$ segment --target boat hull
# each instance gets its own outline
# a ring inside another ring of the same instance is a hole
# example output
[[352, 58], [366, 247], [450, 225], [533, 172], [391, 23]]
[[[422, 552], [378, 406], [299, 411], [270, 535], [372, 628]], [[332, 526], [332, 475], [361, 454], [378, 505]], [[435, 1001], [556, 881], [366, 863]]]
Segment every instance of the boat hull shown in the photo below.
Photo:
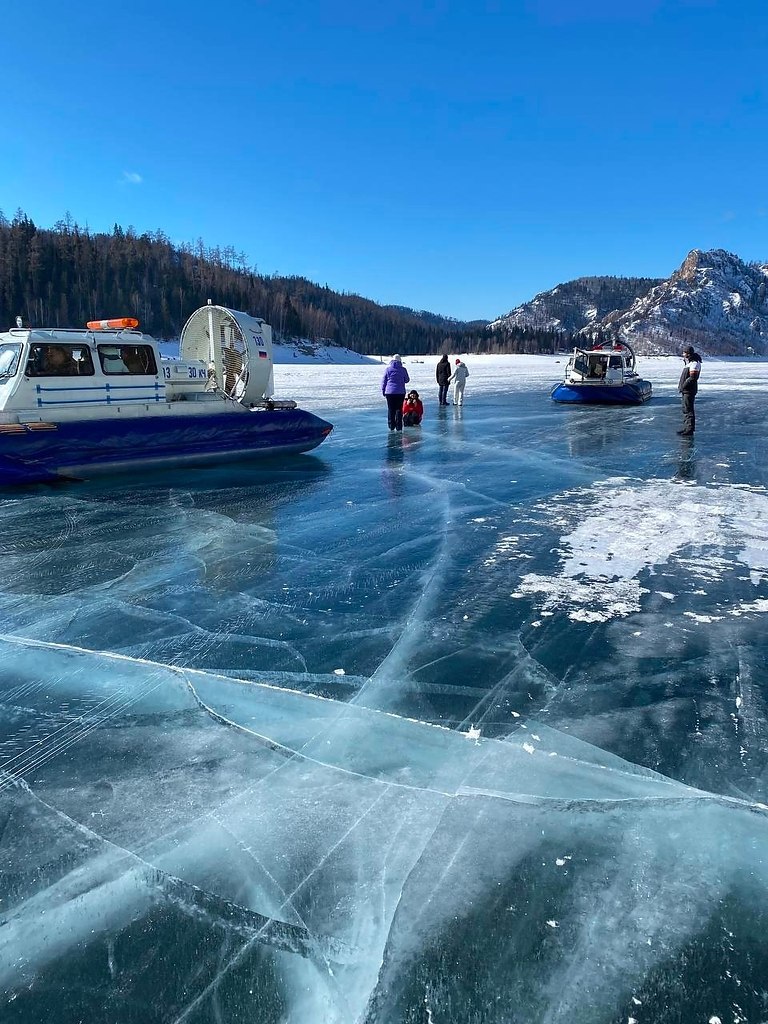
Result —
[[232, 461], [240, 459], [304, 453], [316, 448], [332, 430], [331, 424], [309, 412], [295, 409], [206, 415], [133, 417], [68, 421], [48, 424], [46, 429], [21, 425], [12, 432], [0, 432], [0, 486], [24, 484], [62, 479], [86, 479], [93, 476], [143, 468], [157, 468]]
[[625, 382], [621, 384], [581, 384], [561, 383], [555, 386], [551, 393], [551, 398], [557, 402], [569, 404], [593, 404], [616, 405], [641, 404], [649, 400], [652, 396], [652, 386], [650, 382], [640, 379], [633, 383]]

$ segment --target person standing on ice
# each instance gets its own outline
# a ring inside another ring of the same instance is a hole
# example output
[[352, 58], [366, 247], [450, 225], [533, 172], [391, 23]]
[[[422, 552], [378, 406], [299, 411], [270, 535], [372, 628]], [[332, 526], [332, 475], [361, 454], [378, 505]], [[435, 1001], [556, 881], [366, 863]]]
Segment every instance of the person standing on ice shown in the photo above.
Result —
[[466, 380], [469, 376], [469, 372], [466, 366], [459, 357], [455, 361], [455, 367], [451, 379], [454, 386], [454, 391], [453, 404], [459, 406], [463, 405], [463, 399]]
[[446, 406], [449, 404], [447, 400], [448, 388], [451, 375], [451, 369], [447, 353], [443, 354], [436, 367], [436, 379], [439, 389], [439, 406]]
[[381, 386], [382, 394], [386, 399], [388, 408], [388, 425], [390, 430], [402, 430], [403, 422], [403, 415], [402, 408], [406, 393], [406, 385], [410, 380], [408, 372], [403, 364], [400, 354], [395, 354], [389, 364], [384, 373]]
[[677, 432], [683, 436], [692, 436], [695, 431], [695, 416], [694, 405], [698, 387], [698, 382], [701, 370], [701, 358], [689, 344], [683, 350], [684, 367], [679, 380], [678, 389], [682, 396], [683, 428]]

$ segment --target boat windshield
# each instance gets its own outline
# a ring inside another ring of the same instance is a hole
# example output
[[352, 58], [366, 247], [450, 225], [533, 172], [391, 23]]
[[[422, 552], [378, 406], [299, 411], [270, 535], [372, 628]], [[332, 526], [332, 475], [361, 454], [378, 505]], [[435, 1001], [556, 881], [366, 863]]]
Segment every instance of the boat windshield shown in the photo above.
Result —
[[21, 351], [21, 343], [4, 343], [0, 345], [0, 380], [8, 379], [16, 374], [19, 364], [19, 358]]
[[575, 355], [572, 362], [573, 368], [575, 371], [585, 376], [587, 375], [589, 369], [585, 355], [581, 353]]
[[596, 379], [603, 379], [606, 374], [607, 357], [603, 355], [594, 356], [591, 352], [589, 356], [588, 377]]

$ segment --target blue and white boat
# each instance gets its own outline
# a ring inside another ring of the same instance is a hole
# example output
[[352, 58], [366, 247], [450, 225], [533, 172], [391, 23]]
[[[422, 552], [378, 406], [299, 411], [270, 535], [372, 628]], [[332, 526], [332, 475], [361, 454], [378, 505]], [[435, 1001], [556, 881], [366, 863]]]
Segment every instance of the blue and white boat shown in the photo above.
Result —
[[597, 347], [588, 350], [575, 347], [566, 367], [564, 381], [554, 386], [551, 392], [551, 399], [563, 403], [606, 404], [641, 404], [652, 398], [652, 386], [650, 382], [640, 377], [636, 370], [636, 359], [633, 349], [625, 342], [619, 341], [609, 346]]
[[145, 468], [169, 467], [307, 452], [317, 447], [330, 433], [333, 425], [287, 401], [274, 400], [271, 327], [259, 318], [210, 303], [193, 313], [182, 331], [179, 359], [162, 358], [155, 340], [138, 330], [138, 322], [131, 318], [90, 322], [85, 329], [43, 329], [18, 327], [0, 334], [0, 485], [87, 478], [100, 474]]

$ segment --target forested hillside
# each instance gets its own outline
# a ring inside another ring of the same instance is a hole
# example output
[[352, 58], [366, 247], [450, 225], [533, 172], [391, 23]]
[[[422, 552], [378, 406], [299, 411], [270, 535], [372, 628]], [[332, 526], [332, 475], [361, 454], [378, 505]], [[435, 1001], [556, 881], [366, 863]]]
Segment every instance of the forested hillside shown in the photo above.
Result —
[[51, 229], [39, 228], [20, 210], [11, 221], [0, 213], [0, 329], [7, 329], [20, 315], [26, 325], [73, 327], [83, 325], [87, 320], [121, 316], [136, 316], [144, 330], [160, 339], [177, 338], [190, 313], [208, 301], [262, 316], [280, 336], [327, 339], [364, 353], [503, 352], [550, 352], [569, 344], [569, 336], [559, 331], [522, 327], [491, 331], [482, 323], [465, 324], [440, 316], [396, 306], [382, 306], [356, 295], [337, 292], [299, 277], [265, 276], [248, 266], [245, 256], [231, 248], [209, 247], [201, 240], [194, 244], [174, 245], [161, 231], [141, 234], [116, 224], [111, 234], [94, 233], [66, 217]]

